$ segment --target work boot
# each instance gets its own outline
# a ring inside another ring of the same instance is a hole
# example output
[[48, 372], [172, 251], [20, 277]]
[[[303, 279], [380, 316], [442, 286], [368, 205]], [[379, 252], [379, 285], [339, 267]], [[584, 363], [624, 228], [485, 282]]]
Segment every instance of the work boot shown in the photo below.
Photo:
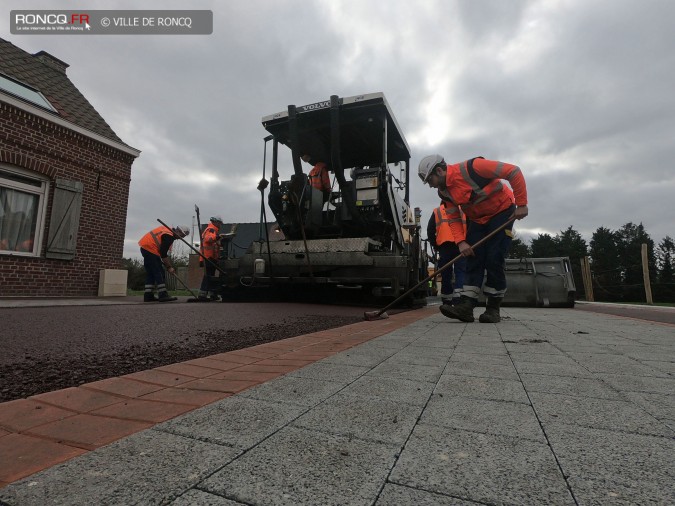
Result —
[[440, 312], [445, 316], [449, 318], [457, 319], [464, 322], [474, 322], [473, 309], [475, 305], [474, 301], [470, 297], [462, 296], [459, 304], [455, 306], [445, 304], [440, 307]]
[[488, 297], [486, 304], [486, 311], [478, 317], [481, 323], [497, 323], [501, 321], [500, 312], [500, 305], [502, 301], [502, 297]]
[[159, 302], [163, 302], [176, 301], [178, 297], [170, 296], [167, 291], [161, 291], [163, 292], [159, 292], [159, 296], [158, 300]]
[[153, 292], [145, 292], [144, 295], [144, 302], [155, 302], [158, 300], [155, 296]]

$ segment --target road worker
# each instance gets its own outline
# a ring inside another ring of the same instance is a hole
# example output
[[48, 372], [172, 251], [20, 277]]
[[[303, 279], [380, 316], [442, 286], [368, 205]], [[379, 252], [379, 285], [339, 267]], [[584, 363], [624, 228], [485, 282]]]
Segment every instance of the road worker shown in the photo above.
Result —
[[300, 158], [306, 163], [313, 164], [313, 168], [309, 171], [309, 182], [312, 187], [322, 192], [324, 204], [329, 200], [331, 193], [331, 186], [328, 168], [326, 163], [320, 161], [315, 163], [307, 153]]
[[198, 300], [203, 302], [210, 301], [216, 301], [220, 299], [213, 288], [213, 278], [215, 277], [216, 267], [220, 257], [221, 243], [222, 234], [219, 233], [223, 223], [222, 217], [218, 215], [210, 217], [210, 222], [202, 234], [200, 250], [204, 258], [204, 267], [205, 271], [199, 291]]
[[[486, 298], [486, 311], [479, 316], [479, 321], [485, 323], [496, 323], [500, 321], [500, 306], [506, 291], [505, 261], [513, 236], [511, 223], [481, 246], [474, 251], [471, 246], [510, 220], [511, 216], [521, 220], [528, 215], [526, 182], [519, 167], [508, 163], [489, 160], [479, 157], [448, 165], [440, 154], [423, 157], [419, 165], [419, 175], [423, 182], [438, 190], [439, 197], [448, 204], [450, 223], [454, 237], [463, 238], [460, 210], [466, 214], [467, 228], [465, 237], [457, 242], [460, 254], [467, 257], [467, 268], [459, 304], [455, 306], [444, 304], [440, 310], [447, 317], [467, 322], [474, 322], [473, 309], [477, 304], [484, 277], [486, 282], [483, 291]], [[513, 191], [501, 181], [507, 180]]]
[[[434, 210], [430, 217], [427, 228], [427, 236], [432, 249], [438, 252], [438, 267], [440, 268], [459, 255], [458, 240], [465, 240], [466, 230], [466, 224], [464, 214], [459, 208], [459, 218], [453, 218], [449, 216], [458, 209], [447, 202], [442, 201], [441, 205]], [[463, 285], [466, 266], [466, 259], [463, 257], [441, 273], [441, 298], [443, 304], [456, 305], [460, 302], [460, 293]], [[456, 237], [450, 224], [457, 219], [461, 221], [463, 233], [461, 236]]]
[[[169, 295], [166, 288], [164, 273], [164, 266], [170, 274], [175, 274], [175, 270], [168, 255], [176, 238], [185, 238], [189, 233], [189, 228], [185, 226], [175, 226], [170, 229], [163, 225], [145, 234], [138, 242], [144, 262], [144, 267], [146, 271], [146, 278], [144, 298], [144, 302], [151, 302], [156, 301], [163, 302], [174, 301], [178, 299]], [[155, 289], [159, 292], [156, 298], [154, 294]]]

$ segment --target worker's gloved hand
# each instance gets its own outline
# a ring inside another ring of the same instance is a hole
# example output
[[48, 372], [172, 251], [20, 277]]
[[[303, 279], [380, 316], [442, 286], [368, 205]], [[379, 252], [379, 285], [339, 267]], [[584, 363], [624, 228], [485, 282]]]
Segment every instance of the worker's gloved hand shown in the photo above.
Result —
[[522, 205], [524, 206], [518, 206], [514, 212], [514, 217], [519, 220], [525, 218], [528, 214], [529, 213], [527, 205]]
[[465, 241], [462, 241], [458, 243], [458, 247], [461, 254], [466, 257], [469, 256], [474, 256], [474, 252], [470, 245]]

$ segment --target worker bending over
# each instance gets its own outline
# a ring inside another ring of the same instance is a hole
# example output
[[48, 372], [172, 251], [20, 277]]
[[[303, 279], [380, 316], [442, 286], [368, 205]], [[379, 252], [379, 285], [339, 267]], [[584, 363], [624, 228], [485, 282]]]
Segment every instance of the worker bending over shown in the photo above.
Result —
[[[459, 304], [455, 306], [444, 304], [440, 309], [445, 316], [467, 322], [474, 322], [473, 309], [476, 305], [485, 274], [487, 274], [483, 291], [486, 297], [486, 311], [479, 316], [479, 321], [485, 323], [496, 323], [500, 321], [500, 306], [506, 291], [505, 261], [513, 236], [511, 223], [475, 251], [470, 246], [507, 222], [512, 216], [519, 220], [528, 216], [526, 182], [519, 168], [512, 164], [489, 160], [479, 157], [455, 164], [447, 164], [441, 155], [430, 155], [422, 159], [419, 165], [419, 175], [423, 182], [438, 190], [439, 197], [452, 209], [449, 215], [454, 236], [461, 238], [463, 234], [460, 210], [466, 214], [467, 226], [465, 239], [458, 241], [459, 252], [467, 258], [467, 269]], [[507, 180], [513, 191], [501, 181]]]
[[[185, 238], [189, 233], [189, 228], [185, 226], [176, 226], [170, 229], [163, 225], [145, 234], [138, 242], [144, 262], [144, 267], [146, 271], [146, 278], [144, 298], [144, 302], [151, 302], [156, 301], [163, 302], [174, 301], [178, 299], [169, 295], [166, 288], [164, 274], [164, 265], [169, 273], [176, 274], [168, 255], [176, 238]], [[158, 293], [157, 298], [152, 291], [156, 289]]]

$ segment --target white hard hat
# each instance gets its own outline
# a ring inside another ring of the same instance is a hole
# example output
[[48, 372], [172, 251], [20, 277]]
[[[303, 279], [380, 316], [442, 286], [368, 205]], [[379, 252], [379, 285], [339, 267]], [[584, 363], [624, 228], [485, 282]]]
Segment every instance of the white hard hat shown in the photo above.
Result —
[[223, 223], [223, 220], [221, 216], [219, 215], [215, 215], [210, 218], [210, 221], [215, 222]]
[[445, 167], [446, 164], [442, 156], [438, 154], [430, 155], [425, 157], [421, 160], [419, 165], [418, 174], [423, 183], [426, 183], [429, 176], [437, 166], [441, 166]]
[[187, 236], [188, 235], [190, 230], [188, 226], [182, 225], [178, 225], [173, 227], [174, 232], [183, 236]]

